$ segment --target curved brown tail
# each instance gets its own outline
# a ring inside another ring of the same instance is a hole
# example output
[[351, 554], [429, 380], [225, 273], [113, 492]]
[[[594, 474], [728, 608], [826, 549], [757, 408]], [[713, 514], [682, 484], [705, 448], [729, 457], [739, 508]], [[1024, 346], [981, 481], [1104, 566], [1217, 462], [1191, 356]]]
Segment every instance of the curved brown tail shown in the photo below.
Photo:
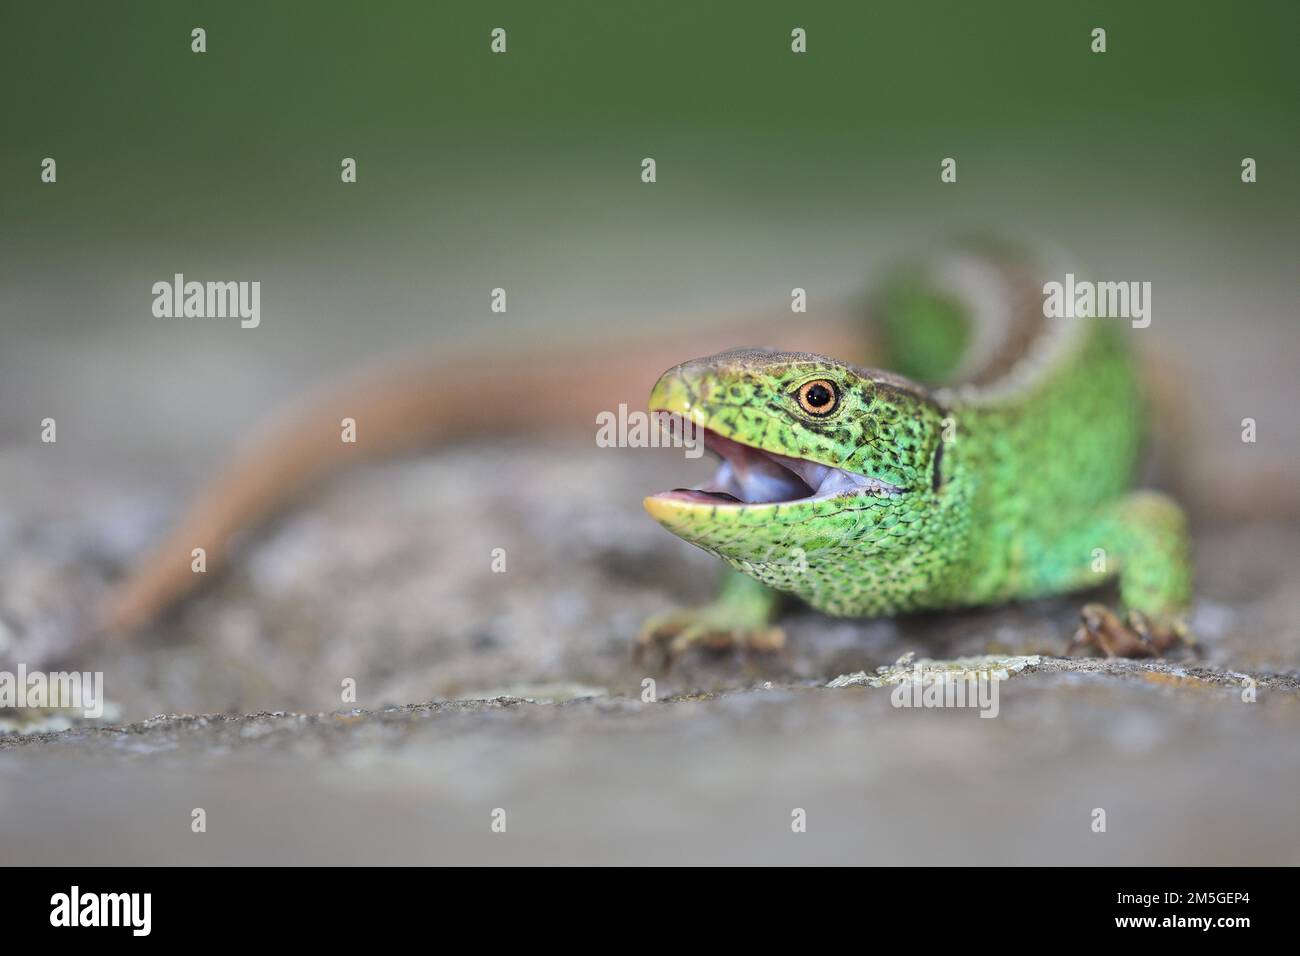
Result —
[[[829, 321], [801, 315], [749, 324], [705, 335], [694, 329], [678, 346], [670, 329], [653, 342], [639, 341], [602, 352], [557, 352], [506, 357], [495, 353], [403, 362], [382, 366], [306, 396], [269, 421], [201, 491], [187, 513], [110, 596], [100, 614], [103, 630], [120, 636], [135, 631], [199, 586], [207, 576], [192, 572], [192, 549], [204, 548], [208, 573], [225, 564], [234, 535], [263, 521], [315, 480], [350, 463], [469, 434], [565, 427], [595, 431], [596, 413], [624, 403], [639, 408], [659, 374], [689, 354], [737, 344], [736, 335], [767, 337], [774, 346], [788, 343], [846, 354], [858, 353], [865, 335], [853, 334], [842, 315]], [[356, 421], [356, 443], [341, 441], [343, 418]]]

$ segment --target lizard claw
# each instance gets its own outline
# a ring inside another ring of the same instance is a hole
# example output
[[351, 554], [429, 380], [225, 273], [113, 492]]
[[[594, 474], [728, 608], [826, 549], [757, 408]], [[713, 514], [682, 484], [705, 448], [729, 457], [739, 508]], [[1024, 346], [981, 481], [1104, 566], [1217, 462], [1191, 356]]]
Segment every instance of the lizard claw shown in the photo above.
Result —
[[662, 667], [666, 672], [682, 656], [697, 646], [716, 652], [739, 649], [749, 653], [768, 653], [782, 650], [785, 645], [784, 631], [778, 627], [739, 627], [732, 622], [724, 607], [714, 604], [700, 607], [669, 612], [650, 618], [640, 632], [635, 643], [633, 656], [636, 663], [641, 663], [651, 648], [659, 649]]
[[1066, 652], [1069, 657], [1092, 646], [1109, 658], [1120, 657], [1136, 658], [1161, 656], [1172, 647], [1180, 643], [1196, 649], [1195, 643], [1182, 621], [1156, 622], [1138, 610], [1130, 611], [1125, 619], [1104, 605], [1091, 602], [1081, 609], [1081, 622]]

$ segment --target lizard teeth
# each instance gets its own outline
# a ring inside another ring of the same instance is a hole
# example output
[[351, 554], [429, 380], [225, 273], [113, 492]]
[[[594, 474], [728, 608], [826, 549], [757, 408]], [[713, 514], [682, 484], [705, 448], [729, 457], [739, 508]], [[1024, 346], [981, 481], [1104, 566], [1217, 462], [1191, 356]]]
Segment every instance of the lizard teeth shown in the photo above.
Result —
[[763, 451], [728, 439], [706, 430], [704, 446], [722, 459], [714, 478], [691, 491], [710, 500], [748, 504], [785, 503], [859, 494], [886, 495], [900, 493], [903, 489], [877, 479], [819, 463]]
[[796, 474], [815, 491], [813, 497], [828, 497], [844, 494], [899, 494], [905, 490], [882, 480], [831, 466], [769, 452], [759, 451], [763, 455], [774, 460], [783, 467]]
[[[765, 451], [736, 441], [703, 428], [704, 447], [721, 459], [718, 469], [710, 480], [693, 489], [679, 489], [661, 493], [662, 497], [711, 504], [786, 504], [855, 495], [889, 496], [905, 493], [905, 489], [876, 478], [812, 461]], [[660, 425], [671, 427], [676, 416], [664, 412]]]

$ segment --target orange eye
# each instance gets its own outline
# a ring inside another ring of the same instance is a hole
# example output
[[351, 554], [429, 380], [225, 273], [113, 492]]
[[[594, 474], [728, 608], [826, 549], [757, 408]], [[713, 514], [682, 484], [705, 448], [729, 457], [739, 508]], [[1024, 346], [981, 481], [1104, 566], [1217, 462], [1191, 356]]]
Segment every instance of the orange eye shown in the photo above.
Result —
[[828, 380], [813, 380], [801, 386], [798, 392], [798, 401], [804, 411], [811, 415], [824, 416], [834, 411], [839, 401], [839, 394], [836, 385]]

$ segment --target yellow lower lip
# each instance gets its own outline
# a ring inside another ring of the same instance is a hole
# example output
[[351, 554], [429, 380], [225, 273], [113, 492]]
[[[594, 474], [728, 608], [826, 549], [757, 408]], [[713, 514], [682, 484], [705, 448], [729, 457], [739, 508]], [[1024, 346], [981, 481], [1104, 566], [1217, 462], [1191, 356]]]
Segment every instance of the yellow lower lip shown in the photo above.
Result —
[[655, 496], [643, 498], [643, 507], [658, 522], [670, 528], [699, 519], [702, 515], [714, 512], [720, 508], [734, 507], [761, 508], [765, 505], [739, 505], [734, 503], [699, 501], [688, 501], [680, 499]]
[[643, 499], [643, 507], [656, 520], [665, 525], [679, 523], [684, 519], [696, 518], [701, 512], [710, 512], [730, 508], [737, 509], [744, 508], [748, 512], [756, 512], [769, 508], [791, 505], [795, 502], [771, 502], [749, 503], [718, 501], [691, 501], [654, 495]]
[[643, 499], [643, 506], [650, 516], [661, 523], [668, 524], [672, 523], [673, 519], [691, 510], [707, 507], [704, 503], [684, 501], [679, 499], [664, 498], [659, 496], [649, 496]]

